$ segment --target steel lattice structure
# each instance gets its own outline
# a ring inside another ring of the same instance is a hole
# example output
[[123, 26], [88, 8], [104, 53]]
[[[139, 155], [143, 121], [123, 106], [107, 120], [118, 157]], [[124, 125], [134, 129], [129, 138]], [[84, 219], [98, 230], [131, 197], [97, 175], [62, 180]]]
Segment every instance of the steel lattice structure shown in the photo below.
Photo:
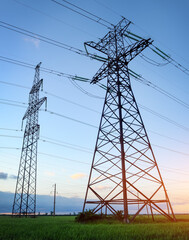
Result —
[[19, 168], [14, 199], [12, 211], [12, 215], [24, 216], [33, 215], [35, 216], [36, 208], [36, 184], [37, 162], [37, 147], [38, 143], [40, 126], [39, 127], [38, 121], [39, 109], [44, 102], [46, 101], [46, 97], [39, 99], [39, 91], [42, 86], [43, 82], [42, 78], [40, 81], [40, 68], [41, 62], [35, 67], [35, 74], [34, 78], [33, 85], [29, 94], [29, 102], [28, 107], [24, 116], [22, 120], [27, 119], [26, 124], [23, 140], [21, 156]]
[[146, 211], [151, 213], [154, 220], [154, 213], [161, 214], [171, 220], [175, 220], [174, 213], [166, 191], [147, 133], [136, 102], [131, 86], [128, 68], [128, 63], [152, 43], [151, 39], [144, 39], [126, 46], [125, 39], [125, 33], [128, 29], [130, 22], [123, 18], [109, 33], [97, 43], [93, 42], [86, 42], [85, 45], [93, 48], [107, 55], [107, 60], [98, 71], [93, 78], [92, 83], [94, 84], [107, 77], [107, 89], [94, 153], [83, 209], [92, 208], [94, 213], [107, 212], [107, 210], [111, 213], [116, 215], [120, 209], [123, 209], [125, 223], [135, 221], [136, 216]]

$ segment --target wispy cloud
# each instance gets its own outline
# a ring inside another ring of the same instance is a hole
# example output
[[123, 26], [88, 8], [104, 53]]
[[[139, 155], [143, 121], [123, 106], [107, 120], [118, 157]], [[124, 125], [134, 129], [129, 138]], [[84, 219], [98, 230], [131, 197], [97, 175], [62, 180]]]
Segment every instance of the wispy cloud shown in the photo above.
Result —
[[0, 172], [0, 179], [6, 180], [9, 179], [15, 179], [18, 177], [15, 175], [8, 175], [8, 173], [2, 172]]
[[29, 38], [28, 37], [24, 38], [25, 43], [26, 42], [29, 42], [33, 44], [36, 48], [39, 48], [40, 42], [40, 40], [39, 39]]
[[3, 172], [0, 172], [0, 179], [2, 179], [6, 180], [8, 178], [8, 174]]
[[9, 178], [12, 179], [17, 179], [17, 176], [15, 175], [9, 175]]
[[82, 173], [78, 173], [71, 175], [71, 178], [74, 179], [80, 179], [86, 177], [86, 174]]

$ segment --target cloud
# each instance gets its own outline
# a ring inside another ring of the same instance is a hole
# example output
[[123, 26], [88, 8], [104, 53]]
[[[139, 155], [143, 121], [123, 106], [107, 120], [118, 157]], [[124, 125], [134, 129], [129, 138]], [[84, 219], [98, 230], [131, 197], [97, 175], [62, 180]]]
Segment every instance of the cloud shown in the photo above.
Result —
[[8, 178], [8, 174], [3, 172], [0, 172], [0, 179], [2, 179], [6, 180]]
[[30, 42], [37, 48], [39, 48], [40, 40], [39, 39], [29, 38], [24, 38], [25, 43], [26, 42]]
[[80, 179], [86, 177], [86, 174], [82, 173], [78, 173], [71, 175], [71, 178], [74, 179]]
[[0, 179], [6, 180], [11, 179], [17, 179], [17, 176], [15, 175], [8, 175], [8, 173], [0, 172]]
[[[76, 198], [72, 197], [70, 198], [57, 195], [56, 202], [56, 212], [61, 214], [65, 214], [82, 211], [83, 202], [84, 200], [80, 198]], [[47, 212], [50, 213], [51, 209], [52, 211], [54, 197], [49, 195], [36, 195], [37, 199], [37, 207], [36, 211], [37, 213], [39, 212], [43, 213]], [[12, 209], [12, 206], [14, 198], [14, 193], [8, 192], [4, 192], [0, 191], [0, 213], [11, 213]]]
[[9, 175], [9, 178], [12, 179], [17, 179], [17, 176], [15, 175]]

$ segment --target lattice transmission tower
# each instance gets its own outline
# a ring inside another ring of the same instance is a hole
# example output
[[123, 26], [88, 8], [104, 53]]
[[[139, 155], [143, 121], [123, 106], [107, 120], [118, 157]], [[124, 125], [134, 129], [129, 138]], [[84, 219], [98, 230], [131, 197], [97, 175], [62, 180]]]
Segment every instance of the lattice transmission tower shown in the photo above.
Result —
[[126, 32], [130, 24], [129, 20], [123, 19], [108, 32], [98, 43], [91, 41], [84, 44], [107, 55], [107, 60], [98, 71], [93, 78], [91, 83], [95, 84], [107, 77], [107, 88], [97, 138], [87, 189], [84, 202], [83, 210], [90, 208], [95, 213], [105, 213], [118, 214], [118, 210], [123, 210], [124, 222], [133, 222], [138, 214], [145, 213], [150, 213], [154, 220], [154, 214], [161, 214], [173, 221], [176, 219], [162, 178], [138, 107], [131, 86], [128, 66], [129, 62], [133, 59], [152, 43], [151, 39], [144, 39], [129, 45], [125, 41]]
[[34, 78], [33, 85], [29, 94], [29, 100], [28, 107], [24, 116], [22, 120], [27, 119], [24, 134], [20, 162], [18, 173], [15, 193], [13, 205], [12, 210], [12, 215], [25, 216], [31, 215], [35, 216], [36, 208], [36, 185], [37, 163], [37, 148], [38, 144], [39, 134], [40, 127], [38, 123], [39, 109], [41, 106], [47, 99], [46, 97], [39, 99], [39, 92], [41, 88], [43, 83], [43, 79], [40, 80], [40, 68], [41, 62], [35, 67], [35, 74]]

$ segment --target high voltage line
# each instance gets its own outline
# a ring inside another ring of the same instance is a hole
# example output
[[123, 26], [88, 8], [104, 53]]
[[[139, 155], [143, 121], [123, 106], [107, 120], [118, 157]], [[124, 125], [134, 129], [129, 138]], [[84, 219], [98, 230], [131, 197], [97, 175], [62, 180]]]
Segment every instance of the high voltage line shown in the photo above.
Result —
[[[57, 1], [53, 0], [50, 0], [53, 2], [74, 12], [78, 13], [78, 14], [90, 19], [91, 20], [99, 24], [103, 25], [108, 28], [110, 28], [110, 26], [114, 26], [112, 23], [80, 7], [74, 4], [73, 4], [66, 0], [62, 0], [62, 2], [63, 2], [83, 12], [83, 13], [81, 13]], [[157, 46], [153, 45], [152, 51], [159, 55], [160, 56], [169, 63], [173, 64], [174, 66], [188, 75], [189, 75], [189, 70], [183, 66], [167, 54], [166, 54], [160, 50]], [[16, 2], [26, 7], [38, 12], [55, 20], [61, 22], [77, 29], [78, 30], [86, 33], [91, 35], [93, 35], [81, 29], [76, 28], [76, 27], [69, 24], [57, 18], [47, 14], [41, 11], [26, 4], [20, 2], [16, 0], [13, 0]], [[94, 0], [96, 2], [109, 10], [120, 17], [124, 18], [114, 10], [107, 6], [106, 5]], [[128, 32], [129, 35], [130, 33], [132, 37], [131, 38], [135, 40], [138, 38], [142, 38], [141, 37], [137, 35], [130, 32]], [[131, 21], [130, 21], [132, 24], [139, 28], [141, 28]], [[86, 13], [90, 16], [85, 15], [84, 13]], [[144, 29], [141, 29], [145, 32], [147, 32], [143, 30]], [[103, 22], [105, 23], [107, 24], [103, 24]]]
[[27, 3], [20, 2], [16, 0], [14, 0], [14, 2], [32, 10], [39, 13], [40, 14], [41, 14], [56, 21], [64, 24], [68, 26], [84, 33], [96, 38], [96, 36], [95, 35], [84, 30], [75, 26], [71, 25], [70, 23], [66, 23], [66, 22], [58, 18], [48, 14], [43, 11], [40, 10], [31, 6], [26, 4]]
[[[94, 54], [86, 53], [86, 52], [82, 50], [71, 46], [56, 40], [44, 36], [27, 30], [13, 25], [2, 21], [0, 21], [0, 27], [5, 28], [7, 29], [18, 33], [24, 35], [40, 40], [44, 42], [60, 48], [65, 49], [72, 52], [76, 53], [80, 55], [86, 56], [99, 61], [105, 61], [105, 58], [99, 56]], [[21, 63], [20, 64], [21, 66]]]
[[[163, 168], [164, 170], [179, 174], [182, 173], [184, 175], [189, 175], [189, 173], [186, 173], [188, 172], [177, 168], [171, 168], [160, 165], [162, 170]], [[54, 166], [58, 167], [59, 165], [52, 164], [48, 163], [49, 164], [45, 163], [41, 163], [41, 165], [48, 166]], [[0, 161], [0, 162], [5, 163], [7, 163], [7, 161]], [[172, 179], [169, 180], [173, 181], [177, 181], [178, 180]], [[16, 170], [18, 169], [12, 168], [8, 168], [11, 169]], [[71, 168], [66, 168], [69, 169], [73, 169]], [[46, 178], [48, 177], [44, 177], [42, 178]], [[71, 184], [69, 184], [70, 187]], [[76, 185], [71, 185], [73, 186], [74, 186]], [[72, 160], [75, 161], [77, 160]], [[83, 161], [82, 163], [84, 163]], [[2, 167], [4, 167], [3, 165]], [[83, 186], [85, 186], [84, 184]], [[16, 158], [16, 155], [15, 156]]]
[[[185, 74], [189, 75], [189, 69], [183, 66], [167, 54], [163, 52], [163, 51], [153, 44], [151, 45], [154, 46], [149, 48], [153, 51], [153, 52], [159, 56], [168, 63], [170, 63], [178, 69], [185, 73]], [[77, 6], [78, 5], [73, 4], [66, 0], [61, 0], [64, 2], [70, 5], [83, 12], [85, 12], [91, 16], [95, 16], [96, 19], [93, 19], [78, 11], [59, 2], [54, 0], [50, 0], [61, 6], [66, 8], [83, 16], [87, 18], [89, 18], [95, 22], [102, 24], [98, 21], [102, 19], [104, 22], [105, 20], [99, 17], [98, 16], [91, 13], [82, 8]], [[133, 32], [128, 31], [126, 35], [125, 36], [135, 41], [138, 41], [142, 39], [143, 38], [137, 35], [132, 33]], [[110, 25], [111, 26], [115, 26], [109, 22], [109, 26], [105, 25], [107, 28], [111, 29]], [[135, 24], [129, 20], [127, 20], [131, 23]], [[122, 15], [121, 17], [123, 18]]]
[[[100, 56], [86, 52], [82, 50], [68, 45], [50, 38], [48, 37], [46, 37], [24, 29], [2, 21], [0, 21], [0, 27], [2, 27], [16, 32], [33, 38], [37, 39], [52, 45], [71, 51], [76, 53], [80, 55], [86, 56], [99, 61], [105, 62], [107, 60], [106, 59]], [[188, 75], [189, 75], [189, 70], [183, 66], [175, 60], [161, 50], [156, 46], [153, 44], [152, 43], [153, 49], [151, 46], [150, 48], [151, 50], [169, 63], [170, 63], [183, 72]], [[141, 37], [129, 31], [127, 31], [128, 35], [126, 34], [125, 36], [135, 41], [138, 41], [142, 39]], [[56, 2], [57, 1], [51, 0], [52, 1]]]
[[[72, 11], [89, 19], [95, 22], [108, 28], [109, 30], [111, 25], [112, 28], [114, 25], [106, 20], [102, 18], [97, 16], [98, 15], [93, 14], [88, 11], [87, 11], [80, 7], [76, 6], [76, 5], [69, 2], [65, 0], [62, 0], [62, 2], [64, 2], [68, 4], [73, 7], [66, 6], [65, 4], [64, 4], [54, 0], [50, 0], [53, 2], [59, 5]], [[78, 10], [73, 9], [72, 7], [76, 8]], [[82, 12], [79, 12], [80, 11]], [[89, 15], [86, 15], [87, 14]]]
[[[154, 146], [168, 151], [171, 152], [186, 156], [189, 156], [189, 154], [184, 152], [173, 150], [175, 149], [166, 148], [166, 147], [154, 144], [151, 144]], [[40, 152], [39, 154], [45, 155], [48, 156], [57, 158], [62, 159], [63, 159], [75, 162], [87, 164], [87, 163], [82, 162], [80, 161], [74, 160], [67, 158], [66, 158], [59, 156], [54, 155]], [[21, 150], [21, 148], [17, 147], [19, 148], [15, 147], [6, 147], [0, 146], [0, 149], [8, 149], [17, 150]]]
[[[140, 104], [137, 105], [141, 106], [139, 107], [150, 113], [170, 123], [186, 131], [189, 131], [189, 128], [185, 127], [184, 125], [180, 124], [173, 120], [163, 115], [156, 112], [151, 109], [144, 106]], [[41, 109], [40, 111], [44, 111], [49, 113], [50, 114], [70, 120], [81, 124], [95, 128], [97, 128], [97, 126], [91, 124], [74, 118], [67, 116], [63, 114], [59, 113], [49, 110], [45, 110]], [[9, 103], [0, 101], [0, 104], [2, 104], [14, 106], [19, 107], [26, 108], [25, 106], [16, 104]], [[8, 101], [7, 99], [6, 101]]]
[[[176, 173], [183, 173], [185, 175], [189, 175], [189, 173], [186, 171], [176, 168], [164, 167], [166, 166], [161, 165], [161, 168], [167, 170], [165, 171], [170, 171]], [[86, 164], [88, 163], [77, 161], [78, 160], [68, 159], [66, 160], [72, 160], [72, 161], [84, 164]], [[49, 164], [45, 163], [42, 163], [42, 165], [51, 166], [55, 166], [55, 164], [51, 164], [47, 163]], [[55, 155], [48, 154], [46, 154], [51, 156], [49, 157], [54, 157]], [[64, 159], [64, 157], [56, 156], [57, 157], [60, 159], [60, 158], [63, 159]], [[1, 160], [0, 162], [7, 163], [7, 162]], [[15, 156], [14, 154], [15, 158], [17, 158], [16, 154]], [[18, 148], [15, 149], [18, 150]], [[41, 153], [42, 155], [44, 154], [42, 153]], [[57, 164], [56, 166], [58, 166]], [[15, 168], [14, 170], [16, 170]]]
[[64, 98], [60, 96], [55, 95], [55, 94], [44, 91], [44, 93], [48, 95], [58, 99], [69, 103], [85, 109], [96, 113], [101, 114], [100, 112], [96, 110], [80, 104], [70, 100]]
[[[77, 145], [72, 144], [65, 142], [64, 142], [57, 140], [51, 141], [47, 139], [51, 139], [49, 138], [39, 138], [40, 141], [44, 143], [48, 143], [59, 146], [75, 150], [88, 153], [93, 153], [92, 150], [86, 150], [86, 147], [84, 150], [84, 147]], [[16, 138], [18, 138], [22, 139], [24, 137], [18, 136], [4, 135], [0, 135], [0, 137]], [[66, 144], [68, 145], [65, 145]]]
[[[87, 125], [85, 122], [80, 121], [73, 118], [68, 117], [64, 115], [54, 112], [50, 111], [47, 111], [51, 114], [54, 114], [61, 117], [66, 118], [70, 120], [74, 121]], [[188, 156], [189, 154], [181, 153], [183, 152], [178, 152], [174, 150], [172, 151], [180, 154], [183, 154]], [[161, 147], [167, 150], [171, 151], [172, 150], [167, 148]], [[175, 122], [171, 120], [171, 123], [174, 124], [175, 124]], [[183, 126], [179, 124], [179, 125], [176, 126], [183, 127], [185, 126]], [[152, 111], [150, 112], [153, 114], [156, 112]], [[185, 130], [188, 130], [188, 128], [185, 128]], [[65, 2], [68, 2], [64, 0], [62, 0]], [[158, 116], [157, 112], [156, 115]], [[167, 117], [166, 121], [168, 119]], [[18, 32], [17, 29], [16, 31]], [[20, 34], [20, 29], [19, 32]], [[69, 50], [71, 49], [66, 49]], [[92, 126], [94, 125], [89, 125]], [[160, 116], [161, 118], [161, 115]], [[165, 121], [165, 118], [164, 119]], [[149, 145], [150, 147], [150, 144]]]
[[22, 131], [18, 129], [6, 128], [0, 128], [0, 130], [13, 131], [20, 132]]
[[[158, 92], [162, 94], [186, 108], [189, 109], [189, 104], [176, 97], [158, 86], [149, 81], [140, 75], [129, 69], [130, 71], [130, 75], [137, 81], [147, 86], [152, 88]], [[57, 76], [61, 77], [65, 77], [73, 80], [72, 83], [74, 82], [74, 84], [78, 89], [79, 87], [74, 81], [89, 82], [91, 81], [91, 79], [74, 75], [69, 74], [55, 70], [47, 68], [42, 68], [41, 66], [41, 71], [51, 74], [57, 75]], [[13, 59], [0, 56], [0, 61], [4, 61], [10, 63], [18, 65], [25, 67], [31, 68], [35, 68], [35, 65], [21, 61], [20, 61]], [[6, 84], [9, 85], [13, 85], [19, 87], [28, 88], [29, 90], [29, 87], [23, 86], [16, 84], [12, 83], [8, 83], [4, 81], [0, 81], [0, 83]], [[80, 88], [81, 91], [86, 94], [92, 97], [99, 98], [98, 96], [91, 94], [84, 90], [80, 87]], [[100, 88], [104, 88], [104, 86], [103, 85], [99, 83]], [[52, 95], [51, 93], [45, 93]]]
[[0, 21], [0, 27], [2, 27], [18, 33], [34, 38], [42, 41], [55, 46], [68, 50], [74, 52], [78, 54], [84, 55], [86, 56], [87, 54], [83, 51], [74, 47], [68, 45], [55, 40], [49, 38], [24, 29], [22, 28], [20, 28], [11, 24], [5, 23], [7, 22]]
[[[144, 106], [140, 104], [139, 103], [140, 108], [141, 108], [150, 113], [172, 124], [184, 130], [189, 131], [189, 128], [188, 128], [165, 116], [156, 112], [151, 109]], [[69, 120], [70, 120], [86, 125], [90, 126], [94, 128], [98, 128], [97, 127], [93, 125], [76, 119], [59, 113], [52, 111], [47, 110], [47, 112], [53, 115], [54, 115], [65, 118]], [[13, 106], [25, 108], [26, 107], [22, 105], [26, 103], [20, 102], [23, 104], [21, 105], [10, 103], [0, 101], [0, 104], [10, 105]], [[62, 98], [53, 94], [50, 95], [57, 98], [60, 98], [58, 99], [63, 100]], [[87, 109], [88, 110], [90, 110], [85, 107], [86, 106], [80, 105], [79, 106]], [[3, 100], [6, 101], [11, 101], [12, 103], [12, 100], [6, 99]], [[75, 104], [72, 100], [71, 102], [73, 104]], [[91, 111], [93, 110], [91, 109], [90, 109]], [[15, 102], [17, 102], [16, 100]], [[78, 104], [75, 105], [77, 105], [78, 106]], [[64, 100], [65, 102], [65, 99]], [[96, 110], [95, 111], [96, 113]]]
[[[88, 151], [91, 151], [92, 149], [74, 144], [59, 140], [52, 138], [50, 138], [46, 136], [41, 136], [41, 138], [45, 138], [45, 139], [54, 141], [56, 142], [65, 144], [70, 145], [72, 146], [81, 148]], [[156, 135], [159, 135], [160, 136], [171, 140], [182, 144], [188, 145], [189, 143], [181, 141], [175, 138], [170, 137], [159, 133], [151, 130], [148, 130], [148, 132], [150, 132]], [[1, 128], [0, 129], [0, 130], [11, 131], [22, 132], [21, 130], [17, 129]], [[4, 135], [0, 135], [0, 137], [6, 137], [19, 138], [23, 138], [20, 136]]]

